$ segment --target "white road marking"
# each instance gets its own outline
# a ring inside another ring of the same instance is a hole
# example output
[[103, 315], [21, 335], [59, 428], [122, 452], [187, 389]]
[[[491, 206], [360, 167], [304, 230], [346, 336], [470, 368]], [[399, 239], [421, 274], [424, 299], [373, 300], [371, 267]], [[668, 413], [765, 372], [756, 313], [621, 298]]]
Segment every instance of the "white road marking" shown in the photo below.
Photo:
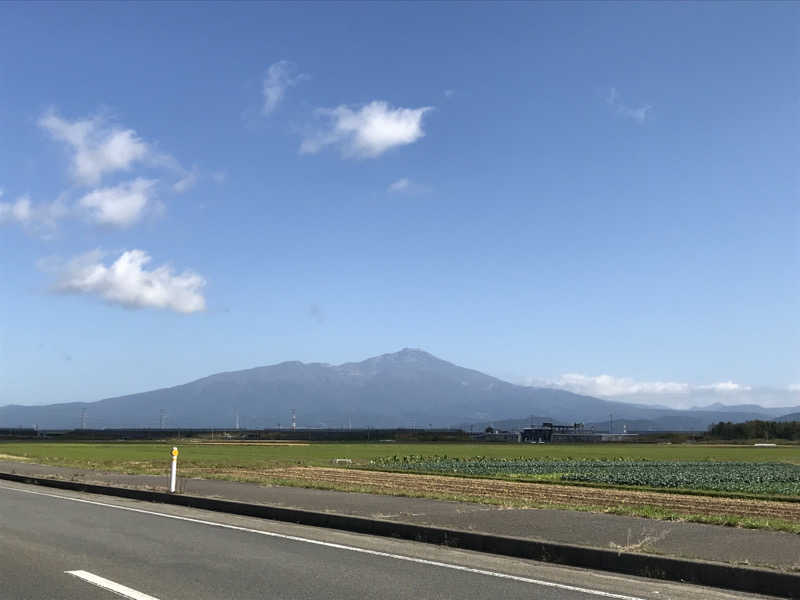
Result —
[[552, 582], [458, 565], [351, 546], [278, 533], [187, 517], [84, 499], [69, 497], [0, 485], [0, 489], [4, 489], [24, 493], [133, 512], [194, 523], [288, 540], [387, 558], [477, 574], [570, 591], [617, 600], [646, 600], [642, 598]]
[[115, 593], [123, 597], [133, 600], [158, 600], [157, 598], [140, 592], [136, 590], [83, 570], [76, 570], [72, 571], [65, 571], [65, 573], [72, 575], [85, 581], [92, 584]]

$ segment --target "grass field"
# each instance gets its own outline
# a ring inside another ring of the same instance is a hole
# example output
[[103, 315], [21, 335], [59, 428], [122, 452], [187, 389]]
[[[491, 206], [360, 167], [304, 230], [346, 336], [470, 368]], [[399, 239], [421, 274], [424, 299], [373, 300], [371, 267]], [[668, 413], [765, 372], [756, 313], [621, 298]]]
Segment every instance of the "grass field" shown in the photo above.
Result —
[[[366, 466], [372, 459], [396, 456], [446, 456], [456, 458], [483, 456], [490, 458], [585, 459], [624, 460], [772, 462], [800, 465], [800, 446], [782, 446], [769, 448], [735, 445], [698, 445], [614, 444], [560, 445], [437, 443], [340, 443], [282, 444], [259, 443], [247, 444], [229, 443], [213, 444], [175, 442], [181, 449], [180, 462], [189, 467], [267, 469], [284, 466], [329, 466], [335, 458], [350, 458], [355, 466]], [[46, 464], [138, 473], [162, 472], [169, 461], [169, 451], [173, 442], [155, 443], [122, 442], [114, 443], [0, 442], [0, 460], [4, 455], [25, 458]]]

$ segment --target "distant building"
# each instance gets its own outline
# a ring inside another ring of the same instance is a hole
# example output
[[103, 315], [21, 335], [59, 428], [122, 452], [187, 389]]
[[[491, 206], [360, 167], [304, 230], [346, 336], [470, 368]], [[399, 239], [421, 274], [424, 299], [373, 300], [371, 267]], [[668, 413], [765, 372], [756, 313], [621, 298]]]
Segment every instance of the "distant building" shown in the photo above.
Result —
[[631, 441], [638, 436], [625, 433], [621, 434], [602, 433], [585, 429], [583, 423], [575, 423], [571, 425], [555, 425], [551, 423], [544, 423], [539, 427], [525, 428], [518, 433], [518, 441], [524, 443], [591, 443], [625, 441]]
[[472, 434], [471, 438], [476, 441], [495, 442], [519, 442], [519, 434], [515, 432], [503, 430], [500, 430], [490, 426], [486, 428], [486, 430], [482, 432]]

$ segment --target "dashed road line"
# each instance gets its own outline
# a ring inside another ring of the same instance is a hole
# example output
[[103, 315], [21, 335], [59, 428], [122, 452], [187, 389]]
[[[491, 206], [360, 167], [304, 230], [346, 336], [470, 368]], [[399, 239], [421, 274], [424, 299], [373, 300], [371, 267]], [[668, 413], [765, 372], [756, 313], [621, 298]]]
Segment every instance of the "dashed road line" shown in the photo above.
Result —
[[143, 593], [100, 576], [83, 570], [74, 570], [72, 571], [65, 571], [65, 573], [74, 576], [98, 587], [105, 589], [125, 598], [133, 600], [158, 600], [157, 598]]

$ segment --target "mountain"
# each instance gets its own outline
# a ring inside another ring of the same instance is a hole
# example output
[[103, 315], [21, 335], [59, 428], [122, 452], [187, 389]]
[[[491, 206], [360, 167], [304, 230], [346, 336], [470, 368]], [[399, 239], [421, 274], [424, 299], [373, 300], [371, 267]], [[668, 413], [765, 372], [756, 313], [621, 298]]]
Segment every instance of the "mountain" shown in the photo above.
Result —
[[607, 422], [610, 413], [617, 419], [646, 421], [678, 417], [685, 429], [704, 429], [711, 423], [722, 420], [739, 421], [763, 417], [762, 413], [719, 411], [682, 411], [603, 400], [558, 389], [522, 387], [447, 362], [421, 350], [405, 349], [358, 362], [339, 364], [289, 362], [239, 371], [220, 373], [178, 386], [91, 402], [33, 406], [12, 405], [0, 407], [0, 427], [78, 428], [85, 409], [88, 428], [121, 427], [157, 427], [163, 409], [168, 427], [234, 427], [237, 412], [242, 428], [288, 426], [292, 409], [296, 410], [298, 427], [438, 427], [513, 419], [529, 420], [529, 415], [541, 415], [560, 422]]
[[502, 415], [530, 414], [533, 406], [560, 407], [560, 412], [578, 415], [596, 409], [599, 400], [559, 390], [536, 390], [514, 385], [476, 371], [456, 366], [420, 350], [406, 349], [355, 363], [335, 364], [286, 362], [274, 365], [212, 375], [183, 385], [92, 402], [34, 406], [0, 406], [0, 427], [37, 424], [40, 428], [72, 428], [80, 426], [82, 410], [86, 410], [88, 427], [158, 427], [160, 410], [166, 410], [168, 426], [193, 427], [233, 427], [237, 410], [242, 427], [272, 427], [288, 425], [292, 408], [296, 410], [298, 427], [343, 427], [448, 426], [462, 421], [487, 419]]

